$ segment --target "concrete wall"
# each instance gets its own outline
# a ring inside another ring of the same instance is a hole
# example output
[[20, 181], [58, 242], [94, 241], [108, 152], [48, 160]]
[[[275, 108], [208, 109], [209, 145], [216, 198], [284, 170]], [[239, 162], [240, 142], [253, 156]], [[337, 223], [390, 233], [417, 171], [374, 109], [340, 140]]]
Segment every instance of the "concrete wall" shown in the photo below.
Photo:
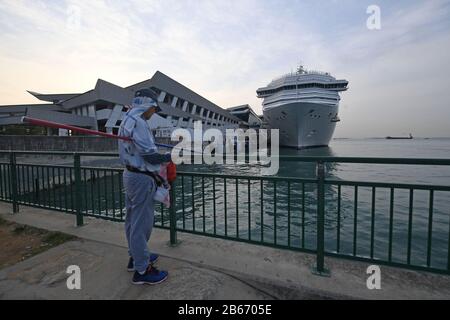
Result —
[[0, 150], [15, 150], [38, 151], [74, 151], [97, 152], [112, 152], [117, 151], [117, 140], [99, 137], [87, 136], [66, 137], [64, 136], [4, 136], [0, 135]]
[[[74, 136], [70, 137], [64, 136], [16, 136], [0, 135], [0, 150], [15, 150], [38, 151], [69, 151], [92, 152], [118, 152], [118, 143], [116, 139], [91, 136]], [[170, 138], [157, 138], [156, 141], [160, 143], [170, 144], [169, 143]]]

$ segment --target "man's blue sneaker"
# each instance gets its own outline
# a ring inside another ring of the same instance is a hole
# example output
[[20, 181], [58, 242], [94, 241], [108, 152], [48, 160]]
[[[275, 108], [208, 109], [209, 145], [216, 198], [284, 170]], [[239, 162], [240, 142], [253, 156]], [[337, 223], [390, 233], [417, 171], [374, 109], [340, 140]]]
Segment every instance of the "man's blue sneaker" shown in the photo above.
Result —
[[168, 271], [160, 271], [151, 265], [150, 264], [145, 273], [145, 274], [142, 275], [136, 271], [135, 271], [132, 279], [132, 283], [138, 285], [147, 284], [149, 285], [158, 284], [162, 282], [167, 279], [168, 275]]
[[[132, 257], [130, 257], [129, 260], [127, 267], [127, 269], [130, 273], [131, 272], [135, 271], [134, 266], [134, 261]], [[149, 260], [150, 264], [154, 264], [159, 259], [159, 255], [155, 254], [150, 254], [150, 258]]]

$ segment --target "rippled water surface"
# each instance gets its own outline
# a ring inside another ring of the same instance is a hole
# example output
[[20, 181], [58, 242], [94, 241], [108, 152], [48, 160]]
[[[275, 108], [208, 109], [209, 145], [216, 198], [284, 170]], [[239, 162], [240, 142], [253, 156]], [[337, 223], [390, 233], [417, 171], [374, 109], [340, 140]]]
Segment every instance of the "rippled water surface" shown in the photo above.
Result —
[[[326, 215], [326, 248], [330, 251], [376, 257], [386, 259], [391, 255], [393, 260], [401, 262], [407, 260], [408, 232], [411, 226], [411, 263], [425, 264], [428, 257], [428, 246], [431, 242], [430, 260], [432, 265], [441, 267], [447, 265], [449, 236], [450, 202], [449, 192], [434, 192], [430, 227], [430, 192], [425, 190], [414, 191], [412, 203], [412, 220], [409, 226], [410, 191], [406, 189], [395, 189], [393, 194], [392, 217], [390, 199], [392, 195], [390, 188], [377, 188], [375, 192], [375, 205], [372, 212], [372, 187], [343, 186], [340, 190], [334, 185], [327, 185], [325, 209]], [[307, 249], [315, 247], [316, 212], [317, 208], [316, 185], [312, 183], [293, 183], [264, 181], [226, 178], [226, 187], [224, 179], [198, 178], [184, 177], [182, 190], [179, 184], [176, 191], [185, 195], [176, 205], [180, 219], [178, 223], [188, 229], [203, 231], [203, 220], [207, 232], [255, 240]], [[283, 149], [280, 153], [285, 155], [375, 157], [414, 158], [450, 158], [450, 139], [385, 140], [381, 139], [344, 139], [332, 141], [330, 147], [302, 150]], [[326, 164], [326, 177], [330, 180], [360, 181], [394, 183], [450, 185], [450, 167], [436, 166], [353, 164]], [[255, 176], [260, 175], [260, 167], [247, 165], [233, 166], [184, 166], [182, 170], [197, 172], [211, 172], [221, 174]], [[282, 162], [277, 177], [315, 178], [315, 163]], [[388, 245], [391, 236], [393, 246]], [[227, 213], [225, 217], [225, 204]]]
[[[317, 185], [313, 182], [298, 181], [298, 179], [314, 179], [316, 175], [315, 164], [302, 162], [281, 162], [276, 183], [268, 177], [262, 181], [257, 179], [261, 173], [261, 167], [253, 165], [220, 165], [210, 166], [200, 165], [180, 166], [178, 170], [187, 172], [212, 173], [229, 176], [223, 178], [179, 176], [176, 185], [176, 210], [178, 227], [186, 230], [197, 231], [302, 249], [315, 249], [316, 243]], [[326, 251], [387, 260], [391, 255], [392, 261], [404, 263], [408, 260], [408, 246], [410, 242], [410, 263], [423, 266], [429, 261], [434, 268], [446, 268], [449, 258], [450, 192], [419, 190], [414, 191], [412, 201], [409, 189], [376, 188], [374, 195], [372, 187], [339, 186], [327, 183], [325, 190]], [[281, 155], [416, 158], [450, 158], [450, 139], [385, 140], [381, 139], [341, 139], [332, 141], [330, 147], [303, 150], [281, 149]], [[331, 181], [358, 181], [450, 186], [450, 166], [385, 165], [328, 163], [326, 167], [326, 180]], [[82, 195], [83, 210], [88, 213], [112, 217], [121, 217], [124, 212], [124, 205], [120, 173], [116, 172], [86, 169], [82, 171], [83, 188]], [[35, 183], [44, 184], [37, 192], [27, 183], [20, 183], [21, 193], [26, 200], [35, 203], [56, 203], [57, 207], [70, 208], [74, 207], [72, 172], [47, 172], [21, 167], [18, 181], [28, 181], [27, 175], [32, 175]], [[83, 160], [83, 166], [117, 166], [117, 159], [100, 159]], [[169, 213], [158, 206], [155, 220], [157, 224], [168, 226]], [[52, 184], [45, 185], [48, 176], [53, 177]], [[0, 193], [6, 193], [6, 184], [0, 186]], [[237, 180], [234, 175], [246, 176]], [[66, 164], [70, 166], [72, 160], [68, 158]], [[430, 198], [434, 203], [430, 209]], [[292, 178], [288, 184], [286, 177]]]

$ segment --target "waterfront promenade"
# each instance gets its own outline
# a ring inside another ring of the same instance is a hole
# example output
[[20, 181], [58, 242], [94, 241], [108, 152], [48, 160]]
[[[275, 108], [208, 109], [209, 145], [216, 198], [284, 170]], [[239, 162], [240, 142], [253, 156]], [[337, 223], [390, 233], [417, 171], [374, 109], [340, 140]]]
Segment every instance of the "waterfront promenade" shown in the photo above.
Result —
[[[314, 255], [182, 233], [178, 233], [179, 244], [173, 248], [169, 244], [169, 231], [155, 228], [150, 242], [152, 250], [162, 254], [157, 266], [170, 272], [169, 280], [159, 286], [133, 286], [130, 282], [131, 275], [126, 271], [127, 253], [122, 223], [108, 221], [86, 217], [84, 226], [76, 228], [73, 215], [22, 206], [19, 213], [13, 215], [11, 204], [0, 202], [0, 217], [7, 220], [53, 231], [58, 231], [77, 236], [79, 240], [71, 241], [9, 267], [0, 270], [0, 299], [234, 299], [238, 300], [257, 299], [450, 299], [450, 277], [442, 275], [381, 266], [381, 290], [368, 290], [366, 284], [368, 263], [331, 258], [325, 258], [326, 266], [331, 269], [331, 277], [322, 277], [311, 274], [311, 268], [316, 260]], [[73, 264], [81, 266], [81, 290], [68, 290], [66, 286], [66, 268]]]

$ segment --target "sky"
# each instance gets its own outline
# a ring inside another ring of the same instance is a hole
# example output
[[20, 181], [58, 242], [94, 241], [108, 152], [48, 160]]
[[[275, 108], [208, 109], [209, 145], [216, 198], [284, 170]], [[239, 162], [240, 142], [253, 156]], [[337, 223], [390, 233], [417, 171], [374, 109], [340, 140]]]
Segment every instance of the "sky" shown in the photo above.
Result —
[[[425, 137], [450, 137], [450, 0], [399, 0], [395, 1], [359, 0], [305, 0], [301, 1], [291, 0], [186, 0], [89, 0], [48, 1], [30, 0], [0, 0], [0, 105], [28, 103], [40, 103], [25, 90], [43, 93], [81, 93], [93, 88], [98, 77], [124, 87], [147, 79], [159, 70], [224, 108], [249, 103], [258, 114], [262, 113], [261, 100], [256, 97], [256, 89], [266, 85], [274, 78], [295, 69], [300, 62], [309, 69], [329, 72], [337, 78], [349, 80], [349, 89], [341, 94], [340, 115], [341, 121], [337, 126], [335, 137], [379, 137], [409, 134]], [[369, 29], [366, 22], [372, 16], [366, 10], [371, 4], [380, 7], [380, 29]]]

